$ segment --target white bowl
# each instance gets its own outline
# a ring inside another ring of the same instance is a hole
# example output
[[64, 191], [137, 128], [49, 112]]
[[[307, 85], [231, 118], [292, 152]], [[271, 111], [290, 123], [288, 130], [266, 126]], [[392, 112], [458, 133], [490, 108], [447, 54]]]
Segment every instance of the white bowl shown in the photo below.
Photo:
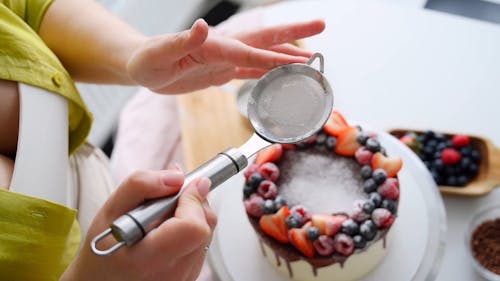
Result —
[[477, 227], [486, 221], [500, 218], [500, 205], [492, 205], [481, 209], [475, 214], [469, 223], [466, 233], [465, 238], [465, 244], [468, 254], [473, 265], [475, 270], [484, 278], [490, 281], [500, 281], [500, 275], [497, 274], [487, 269], [477, 261], [473, 254], [472, 250], [471, 243], [472, 236]]

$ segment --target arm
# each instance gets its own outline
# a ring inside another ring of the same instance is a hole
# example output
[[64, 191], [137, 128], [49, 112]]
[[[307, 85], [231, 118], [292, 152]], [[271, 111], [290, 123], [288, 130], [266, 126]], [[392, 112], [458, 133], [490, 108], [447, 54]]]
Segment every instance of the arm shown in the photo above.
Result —
[[55, 0], [47, 11], [41, 23], [39, 33], [41, 37], [52, 51], [57, 55], [74, 79], [82, 81], [100, 83], [133, 84], [134, 82], [128, 76], [126, 69], [127, 61], [133, 51], [145, 42], [146, 38], [101, 6], [97, 1], [87, 0]]
[[8, 189], [10, 185], [13, 173], [14, 167], [14, 161], [11, 159], [0, 154], [0, 189]]
[[0, 154], [11, 157], [15, 154], [17, 146], [18, 129], [19, 123], [19, 98], [17, 84], [16, 82], [4, 80], [0, 79]]
[[15, 153], [17, 146], [19, 112], [19, 97], [17, 87], [17, 83], [0, 79], [0, 157], [0, 188], [8, 188], [10, 184], [14, 167], [14, 162], [11, 158]]
[[41, 24], [40, 33], [42, 38], [61, 60], [76, 80], [101, 83], [138, 84], [160, 93], [183, 93], [213, 85], [222, 84], [234, 78], [257, 78], [270, 69], [283, 64], [306, 62], [310, 53], [291, 46], [284, 46], [285, 43], [320, 33], [324, 28], [324, 22], [319, 20], [267, 28], [232, 37], [218, 35], [214, 32], [210, 32], [207, 24], [202, 20], [195, 21], [191, 29], [173, 34], [165, 34], [149, 38], [145, 37], [108, 12], [97, 3], [87, 0], [55, 0], [47, 12]]

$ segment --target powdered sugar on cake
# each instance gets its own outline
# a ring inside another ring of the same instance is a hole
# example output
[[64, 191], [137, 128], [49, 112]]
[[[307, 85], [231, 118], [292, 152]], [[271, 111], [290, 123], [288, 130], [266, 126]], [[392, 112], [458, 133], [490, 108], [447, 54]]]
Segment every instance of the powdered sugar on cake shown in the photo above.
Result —
[[281, 162], [280, 169], [282, 173], [281, 179], [278, 183], [280, 190], [280, 194], [292, 205], [300, 204], [305, 206], [314, 213], [322, 213], [329, 214], [341, 212], [352, 209], [352, 203], [359, 199], [366, 199], [367, 195], [361, 190], [362, 180], [359, 175], [360, 166], [349, 158], [335, 155], [332, 153], [327, 153], [322, 149], [309, 149], [305, 151], [298, 150], [294, 151], [289, 151], [283, 158]]

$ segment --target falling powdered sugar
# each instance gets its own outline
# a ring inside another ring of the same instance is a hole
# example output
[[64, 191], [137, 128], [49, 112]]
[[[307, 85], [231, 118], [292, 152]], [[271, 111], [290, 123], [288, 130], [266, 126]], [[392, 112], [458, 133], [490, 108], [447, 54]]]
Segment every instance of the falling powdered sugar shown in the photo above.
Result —
[[291, 74], [277, 77], [273, 80], [267, 86], [263, 88], [258, 101], [253, 101], [250, 98], [250, 103], [256, 103], [257, 115], [262, 126], [266, 128], [267, 134], [271, 134], [273, 139], [296, 138], [300, 136], [310, 134], [310, 129], [320, 124], [325, 112], [324, 99], [324, 90], [319, 83], [312, 78], [296, 74]]
[[367, 195], [362, 191], [362, 180], [360, 174], [360, 168], [354, 159], [335, 155], [333, 152], [327, 152], [325, 149], [313, 148], [306, 151], [297, 150], [295, 151], [287, 151], [282, 160], [280, 167], [281, 175], [278, 183], [280, 196], [281, 194], [291, 206], [299, 204], [304, 206], [314, 213], [325, 213], [329, 214], [342, 212], [347, 213], [351, 211], [353, 207], [353, 202], [360, 199], [366, 199]]

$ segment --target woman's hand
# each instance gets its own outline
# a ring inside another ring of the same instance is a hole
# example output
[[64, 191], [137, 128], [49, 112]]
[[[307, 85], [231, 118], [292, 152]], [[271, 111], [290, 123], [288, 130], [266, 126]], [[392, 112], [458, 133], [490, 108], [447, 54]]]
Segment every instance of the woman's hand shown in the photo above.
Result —
[[[123, 247], [111, 255], [103, 257], [98, 256], [92, 253], [89, 246], [92, 239], [107, 228], [115, 219], [136, 207], [148, 199], [163, 197], [177, 193], [183, 184], [184, 178], [183, 174], [177, 170], [136, 172], [121, 184], [119, 188], [114, 192], [93, 221], [81, 250], [76, 258], [63, 275], [61, 280], [175, 280], [182, 281], [195, 280], [204, 262], [207, 247], [210, 243], [216, 222], [215, 215], [208, 206], [206, 199], [211, 182], [206, 178], [197, 179], [188, 186], [181, 196], [174, 217], [164, 222], [136, 244], [130, 247]], [[99, 248], [108, 248], [117, 241], [109, 237], [99, 243]]]
[[227, 82], [234, 78], [243, 79], [257, 78], [276, 66], [292, 63], [303, 63], [307, 61], [311, 53], [286, 43], [320, 33], [325, 27], [324, 22], [320, 20], [265, 28], [257, 31], [251, 31], [231, 37], [222, 36], [210, 31], [208, 25], [202, 20], [197, 20], [190, 30], [185, 31], [174, 34], [163, 35], [147, 39], [131, 56], [127, 63], [127, 70], [129, 77], [137, 83], [159, 93], [183, 93], [213, 85], [219, 85]]
[[[293, 41], [320, 33], [326, 27], [322, 20], [260, 28], [253, 31], [226, 36], [209, 29], [207, 24], [202, 20], [196, 21], [191, 30], [148, 38], [105, 9], [98, 1], [84, 0], [53, 1], [40, 24], [39, 34], [46, 44], [58, 57], [74, 79], [80, 81], [94, 83], [121, 84], [127, 85], [138, 84], [160, 93], [182, 93], [224, 83], [234, 78], [257, 78], [270, 69], [279, 65], [306, 61], [311, 54], [288, 44]], [[248, 24], [243, 24], [232, 30], [249, 30]]]

